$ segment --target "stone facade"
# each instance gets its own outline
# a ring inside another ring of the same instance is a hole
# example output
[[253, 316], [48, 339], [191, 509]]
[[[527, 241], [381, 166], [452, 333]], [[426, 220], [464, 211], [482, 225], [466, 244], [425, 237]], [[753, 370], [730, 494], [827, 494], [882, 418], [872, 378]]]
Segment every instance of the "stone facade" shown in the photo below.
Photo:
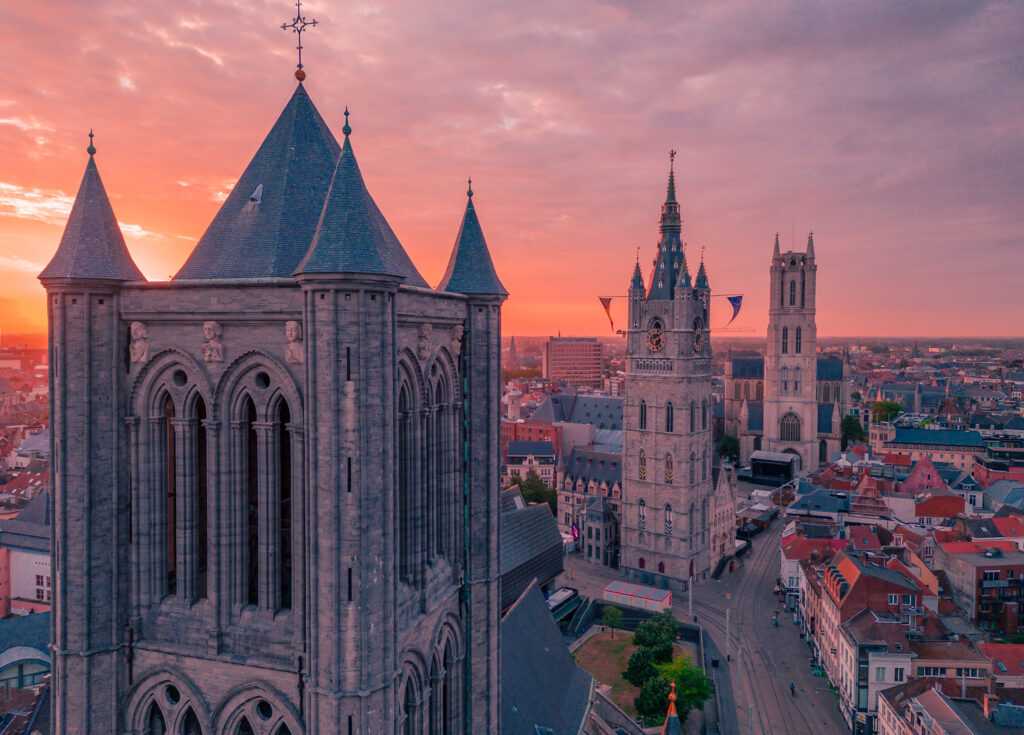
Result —
[[[445, 278], [436, 290], [423, 284], [363, 187], [349, 141], [340, 149], [300, 86], [223, 210], [231, 226], [210, 243], [217, 219], [189, 261], [224, 254], [242, 238], [272, 235], [260, 248], [286, 250], [272, 233], [312, 233], [305, 259], [286, 264], [290, 277], [250, 270], [208, 279], [192, 273], [161, 283], [146, 283], [127, 255], [92, 158], [58, 253], [41, 276], [49, 301], [55, 533], [54, 724], [59, 733], [203, 733], [207, 735], [495, 732], [498, 726], [499, 616], [498, 520], [500, 308], [506, 294], [495, 274], [470, 200]], [[320, 136], [333, 187], [288, 189], [288, 176], [324, 164], [281, 159], [302, 150], [307, 136]], [[285, 217], [317, 195], [324, 216], [273, 231], [264, 220], [257, 231], [244, 230], [246, 218]], [[257, 247], [251, 260], [216, 264], [218, 269], [251, 268], [265, 251]], [[347, 218], [353, 231], [336, 235], [329, 230], [332, 217]], [[260, 199], [250, 198], [253, 171], [261, 172]]]
[[[689, 580], [705, 580], [723, 554], [733, 553], [732, 515], [733, 495], [727, 472], [720, 487], [716, 487], [712, 465], [715, 459], [712, 436], [711, 349], [708, 331], [711, 292], [702, 261], [695, 283], [691, 282], [680, 237], [681, 223], [674, 185], [674, 174], [670, 174], [667, 202], [663, 205], [659, 249], [649, 288], [645, 288], [637, 264], [629, 291], [624, 417], [623, 490], [621, 517], [621, 565], [631, 580], [677, 588]], [[715, 537], [717, 520], [728, 515], [728, 528], [720, 527], [726, 538]]]

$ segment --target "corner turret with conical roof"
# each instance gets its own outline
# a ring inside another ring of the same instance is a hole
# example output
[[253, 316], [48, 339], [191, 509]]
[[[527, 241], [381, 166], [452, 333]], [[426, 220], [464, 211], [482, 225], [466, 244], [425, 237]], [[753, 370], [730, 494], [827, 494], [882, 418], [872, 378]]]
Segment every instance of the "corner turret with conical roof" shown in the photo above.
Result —
[[773, 252], [772, 259], [773, 264], [781, 260], [781, 254], [779, 240], [779, 236], [776, 232], [775, 236]]
[[683, 256], [683, 248], [681, 240], [681, 218], [680, 207], [676, 198], [674, 174], [674, 163], [675, 151], [672, 150], [666, 199], [662, 207], [660, 226], [660, 236], [654, 273], [647, 296], [648, 300], [663, 299], [672, 299]]
[[706, 270], [704, 261], [702, 257], [697, 275], [695, 288], [702, 290], [710, 290], [710, 288]]
[[456, 293], [482, 295], [508, 296], [508, 293], [497, 276], [473, 203], [473, 193], [470, 179], [468, 183], [466, 208], [447, 268], [436, 290]]
[[813, 231], [809, 233], [808, 237], [806, 253], [806, 257], [809, 261], [813, 261], [815, 257], [813, 237]]
[[346, 107], [345, 138], [316, 229], [307, 253], [295, 270], [295, 275], [342, 273], [358, 273], [401, 277], [405, 285], [428, 287], [367, 190], [354, 154], [350, 140], [351, 130], [348, 120], [349, 114]]
[[92, 132], [90, 131], [89, 159], [68, 220], [57, 251], [38, 277], [43, 283], [56, 279], [80, 279], [126, 281], [141, 281], [146, 280], [130, 256], [96, 165], [94, 155], [96, 150], [92, 143]]
[[635, 264], [634, 269], [629, 288], [630, 291], [643, 291], [645, 288], [639, 262], [639, 259]]
[[300, 82], [284, 109], [175, 279], [184, 280], [289, 278], [306, 254], [315, 232], [341, 151], [339, 145]]

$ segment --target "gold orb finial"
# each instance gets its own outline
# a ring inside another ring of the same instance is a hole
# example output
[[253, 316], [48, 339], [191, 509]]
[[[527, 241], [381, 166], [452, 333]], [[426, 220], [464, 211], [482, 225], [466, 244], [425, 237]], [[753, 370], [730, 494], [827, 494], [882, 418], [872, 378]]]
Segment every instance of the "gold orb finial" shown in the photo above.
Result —
[[306, 75], [303, 69], [300, 68], [295, 71], [295, 78], [300, 82], [305, 81]]

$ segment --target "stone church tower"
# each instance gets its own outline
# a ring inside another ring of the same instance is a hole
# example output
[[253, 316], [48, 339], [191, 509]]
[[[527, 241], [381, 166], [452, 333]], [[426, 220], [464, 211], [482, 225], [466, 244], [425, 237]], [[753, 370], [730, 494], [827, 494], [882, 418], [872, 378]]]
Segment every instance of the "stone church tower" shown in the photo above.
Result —
[[800, 468], [807, 470], [818, 467], [818, 448], [817, 341], [815, 316], [816, 271], [813, 233], [808, 238], [806, 252], [780, 252], [778, 239], [776, 235], [771, 267], [769, 320], [765, 358], [764, 422], [765, 450], [794, 453], [800, 456]]
[[[631, 579], [667, 587], [681, 587], [686, 580], [703, 580], [723, 553], [732, 553], [732, 515], [724, 510], [731, 502], [729, 474], [713, 471], [711, 364], [709, 332], [710, 288], [703, 261], [693, 282], [689, 273], [681, 237], [681, 215], [675, 192], [674, 170], [670, 170], [667, 197], [662, 209], [658, 252], [650, 283], [646, 288], [637, 263], [628, 294], [627, 364], [624, 410], [622, 550], [621, 563]], [[722, 494], [716, 497], [716, 486], [720, 481]]]
[[301, 83], [180, 272], [169, 282], [146, 282], [128, 253], [90, 148], [85, 173], [58, 250], [39, 278], [47, 290], [50, 341], [54, 540], [54, 731], [65, 734], [344, 735], [497, 732], [499, 663], [498, 519], [500, 312], [506, 293], [495, 272], [470, 194], [446, 274], [435, 289], [423, 280], [367, 190], [354, 155], [347, 115], [340, 146]]

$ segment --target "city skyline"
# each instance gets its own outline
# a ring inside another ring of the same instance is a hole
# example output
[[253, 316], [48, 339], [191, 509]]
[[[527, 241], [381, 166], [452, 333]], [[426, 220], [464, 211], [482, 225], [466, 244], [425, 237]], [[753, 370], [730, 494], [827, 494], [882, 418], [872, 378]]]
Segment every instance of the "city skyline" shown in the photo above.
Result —
[[[432, 287], [440, 280], [457, 230], [469, 174], [497, 267], [512, 295], [505, 307], [505, 334], [610, 334], [597, 296], [624, 295], [638, 247], [647, 272], [672, 147], [679, 150], [676, 172], [689, 260], [695, 266], [704, 248], [713, 291], [745, 294], [743, 311], [733, 326], [764, 334], [768, 284], [764, 274], [776, 230], [784, 248], [802, 249], [812, 228], [822, 271], [817, 319], [822, 335], [1015, 336], [1024, 299], [1019, 200], [1024, 144], [1015, 131], [1024, 103], [1015, 72], [1024, 10], [1006, 3], [865, 4], [827, 8], [799, 3], [772, 6], [739, 2], [685, 10], [654, 2], [635, 7], [535, 4], [510, 10], [448, 4], [442, 12], [405, 2], [349, 9], [312, 1], [302, 11], [321, 24], [303, 39], [307, 88], [330, 126], [339, 128], [346, 104], [371, 193]], [[28, 7], [5, 11], [3, 61], [26, 72], [8, 79], [0, 96], [0, 124], [10, 141], [0, 153], [0, 324], [4, 332], [45, 328], [44, 294], [34, 278], [56, 249], [84, 164], [88, 130], [95, 129], [98, 165], [133, 256], [149, 279], [164, 280], [183, 263], [293, 90], [294, 38], [278, 28], [290, 18], [288, 5], [162, 7], [148, 3], [119, 7], [60, 1], [34, 17]], [[715, 303], [712, 330], [728, 321], [728, 307]], [[617, 325], [624, 317], [625, 299], [612, 303]]]

